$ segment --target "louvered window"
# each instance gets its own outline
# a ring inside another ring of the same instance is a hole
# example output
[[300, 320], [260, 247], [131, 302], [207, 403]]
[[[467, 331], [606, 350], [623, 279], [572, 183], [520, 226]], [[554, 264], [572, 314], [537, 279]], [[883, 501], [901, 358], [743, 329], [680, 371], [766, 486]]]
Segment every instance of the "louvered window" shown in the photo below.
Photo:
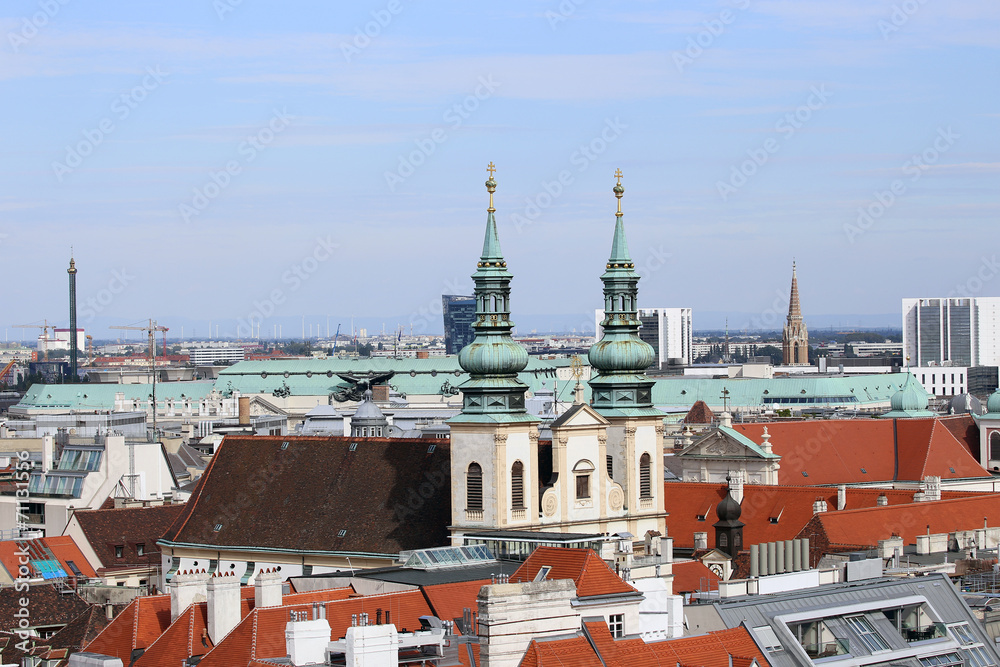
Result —
[[483, 493], [482, 470], [481, 466], [476, 463], [470, 463], [467, 474], [467, 510], [483, 511]]
[[652, 498], [651, 473], [651, 459], [648, 453], [644, 453], [640, 459], [640, 498]]
[[608, 476], [613, 479], [614, 478], [613, 471], [613, 455], [606, 455], [606, 464]]
[[523, 464], [517, 460], [512, 466], [511, 475], [512, 492], [511, 499], [513, 509], [525, 509], [524, 498]]

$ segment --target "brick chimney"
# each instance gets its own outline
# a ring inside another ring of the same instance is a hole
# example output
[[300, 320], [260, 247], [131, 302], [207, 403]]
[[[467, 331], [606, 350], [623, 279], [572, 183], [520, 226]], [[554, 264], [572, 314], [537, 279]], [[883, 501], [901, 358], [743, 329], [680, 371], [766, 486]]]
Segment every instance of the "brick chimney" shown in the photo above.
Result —
[[372, 394], [372, 400], [376, 402], [389, 402], [389, 394], [390, 388], [387, 383], [371, 386]]

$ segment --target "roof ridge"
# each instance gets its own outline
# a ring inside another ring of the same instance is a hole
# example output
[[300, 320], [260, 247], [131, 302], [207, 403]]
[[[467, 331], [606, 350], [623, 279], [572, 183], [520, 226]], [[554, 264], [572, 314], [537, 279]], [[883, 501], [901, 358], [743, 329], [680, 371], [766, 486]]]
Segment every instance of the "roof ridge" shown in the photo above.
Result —
[[878, 510], [884, 511], [888, 508], [899, 509], [913, 505], [922, 507], [944, 503], [954, 503], [983, 500], [988, 496], [994, 496], [1000, 499], [1000, 492], [992, 492], [988, 493], [983, 493], [976, 496], [943, 499], [939, 500], [902, 503], [894, 505], [858, 508], [841, 510], [836, 512], [824, 512], [816, 515], [822, 518], [828, 516], [841, 516], [848, 513], [857, 513]]
[[931, 450], [934, 445], [935, 430], [937, 426], [937, 421], [935, 418], [932, 423], [926, 449], [924, 453], [924, 459], [920, 470], [921, 480], [923, 480], [928, 466]]
[[[199, 484], [197, 488], [197, 497], [190, 499], [184, 504], [186, 509], [189, 504], [190, 507], [188, 511], [175, 519], [168, 528], [164, 535], [171, 535], [175, 538], [181, 532], [197, 508], [197, 504], [204, 490], [204, 486]], [[207, 480], [207, 476], [214, 467], [217, 460], [219, 460], [219, 451], [226, 445], [226, 438], [225, 436], [216, 449], [214, 454], [203, 472], [201, 476]], [[183, 521], [176, 531], [173, 531], [174, 524], [183, 517]]]

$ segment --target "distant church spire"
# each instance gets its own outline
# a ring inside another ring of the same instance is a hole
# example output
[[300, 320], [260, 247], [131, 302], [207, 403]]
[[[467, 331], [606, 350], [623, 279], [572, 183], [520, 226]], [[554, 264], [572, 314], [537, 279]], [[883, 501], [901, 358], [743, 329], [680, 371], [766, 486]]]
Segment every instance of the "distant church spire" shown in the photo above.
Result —
[[526, 367], [529, 359], [526, 350], [511, 338], [513, 324], [510, 320], [510, 283], [512, 276], [508, 269], [501, 250], [494, 213], [493, 196], [497, 185], [493, 177], [495, 168], [492, 162], [488, 166], [489, 178], [485, 184], [490, 196], [486, 228], [482, 253], [475, 272], [472, 277], [475, 283], [476, 315], [472, 326], [475, 332], [475, 339], [459, 352], [459, 365], [471, 375], [460, 387], [463, 395], [463, 412], [450, 421], [455, 422], [480, 421], [493, 423], [500, 422], [533, 422], [537, 420], [525, 412], [524, 394], [528, 387], [518, 380], [518, 373]]
[[790, 293], [789, 309], [786, 324], [783, 330], [783, 364], [788, 365], [808, 365], [808, 335], [807, 328], [802, 318], [797, 279], [796, 264], [793, 259], [793, 270]]
[[653, 362], [655, 355], [651, 346], [640, 339], [638, 333], [640, 325], [637, 306], [637, 285], [639, 278], [629, 253], [624, 227], [621, 201], [624, 191], [621, 183], [622, 173], [617, 169], [615, 176], [617, 181], [613, 191], [618, 201], [618, 206], [611, 252], [601, 279], [604, 284], [604, 319], [601, 323], [603, 337], [591, 347], [588, 356], [591, 365], [598, 373], [589, 383], [593, 392], [592, 406], [605, 416], [638, 416], [648, 412], [652, 414], [652, 382], [643, 373]]

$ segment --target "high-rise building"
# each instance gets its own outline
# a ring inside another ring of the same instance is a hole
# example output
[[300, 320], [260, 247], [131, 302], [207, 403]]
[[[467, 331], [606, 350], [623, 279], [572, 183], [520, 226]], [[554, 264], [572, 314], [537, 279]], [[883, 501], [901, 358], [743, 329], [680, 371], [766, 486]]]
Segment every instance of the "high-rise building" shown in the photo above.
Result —
[[[639, 335], [641, 339], [653, 347], [655, 358], [653, 366], [662, 369], [669, 365], [689, 365], [693, 363], [692, 308], [639, 308], [638, 313], [640, 324]], [[595, 316], [596, 341], [604, 335], [601, 323], [605, 318], [604, 309], [596, 309]]]
[[955, 366], [991, 366], [1000, 365], [1000, 297], [974, 297], [970, 298], [902, 298], [903, 351], [907, 365], [921, 367], [949, 362]]
[[808, 330], [802, 318], [797, 282], [796, 267], [793, 261], [793, 271], [790, 294], [789, 310], [786, 324], [783, 330], [783, 338], [782, 345], [784, 365], [808, 365], [809, 361]]
[[442, 295], [442, 306], [446, 354], [456, 354], [474, 339], [475, 333], [472, 326], [476, 316], [476, 301], [474, 296], [448, 295]]

